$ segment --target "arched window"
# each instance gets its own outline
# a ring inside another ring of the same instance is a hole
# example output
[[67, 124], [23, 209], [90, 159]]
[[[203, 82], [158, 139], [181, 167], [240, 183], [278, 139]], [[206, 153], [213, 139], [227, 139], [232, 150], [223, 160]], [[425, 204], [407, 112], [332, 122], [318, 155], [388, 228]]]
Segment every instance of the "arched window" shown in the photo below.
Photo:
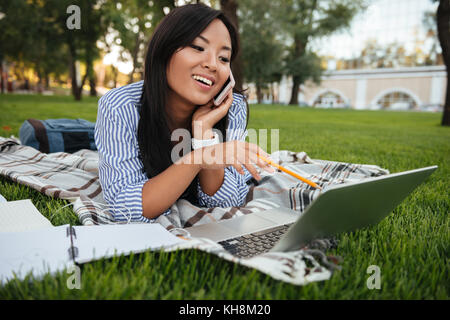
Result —
[[326, 91], [318, 96], [314, 101], [313, 104], [314, 107], [327, 108], [343, 108], [347, 107], [347, 106], [346, 102], [342, 96], [334, 92], [330, 91]]
[[417, 104], [414, 98], [410, 95], [404, 92], [397, 91], [393, 91], [381, 97], [377, 102], [377, 106], [381, 109], [404, 110], [409, 110], [417, 108]]

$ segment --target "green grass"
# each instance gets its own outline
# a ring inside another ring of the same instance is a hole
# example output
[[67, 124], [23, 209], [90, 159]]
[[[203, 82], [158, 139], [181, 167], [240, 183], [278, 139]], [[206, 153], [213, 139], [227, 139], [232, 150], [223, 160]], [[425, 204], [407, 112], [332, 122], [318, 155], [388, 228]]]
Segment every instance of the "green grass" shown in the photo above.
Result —
[[[68, 290], [65, 283], [70, 275], [64, 272], [38, 280], [13, 281], [0, 288], [0, 299], [449, 299], [449, 225], [450, 129], [439, 126], [441, 114], [401, 112], [340, 110], [320, 110], [287, 106], [251, 106], [249, 128], [262, 129], [280, 129], [280, 150], [306, 151], [311, 158], [379, 165], [393, 172], [402, 171], [436, 164], [440, 168], [386, 218], [377, 225], [350, 233], [340, 234], [338, 248], [328, 252], [343, 258], [342, 271], [336, 271], [330, 280], [299, 287], [275, 280], [257, 271], [230, 263], [208, 254], [193, 250], [180, 251], [171, 253], [151, 252], [89, 263], [81, 267], [81, 290]], [[80, 118], [96, 121], [96, 98], [86, 98], [81, 102], [74, 102], [71, 97], [15, 96], [0, 96], [0, 136], [18, 135], [20, 124], [28, 118]], [[42, 214], [49, 218], [54, 225], [79, 224], [75, 215], [69, 207], [54, 213], [68, 202], [45, 196], [32, 189], [0, 177], [0, 191], [9, 201], [30, 198]], [[381, 290], [369, 290], [366, 285], [369, 265], [378, 265], [381, 270]], [[1, 129], [8, 125], [12, 130]]]

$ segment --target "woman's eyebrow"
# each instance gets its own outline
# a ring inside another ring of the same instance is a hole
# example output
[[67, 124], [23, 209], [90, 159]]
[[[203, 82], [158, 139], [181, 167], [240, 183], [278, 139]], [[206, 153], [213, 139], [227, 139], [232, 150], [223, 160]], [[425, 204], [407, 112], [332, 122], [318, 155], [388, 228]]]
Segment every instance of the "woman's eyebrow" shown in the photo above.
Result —
[[[197, 36], [204, 41], [208, 44], [209, 44], [209, 40], [201, 35]], [[230, 47], [226, 46], [223, 46], [222, 49], [225, 50], [232, 51]]]

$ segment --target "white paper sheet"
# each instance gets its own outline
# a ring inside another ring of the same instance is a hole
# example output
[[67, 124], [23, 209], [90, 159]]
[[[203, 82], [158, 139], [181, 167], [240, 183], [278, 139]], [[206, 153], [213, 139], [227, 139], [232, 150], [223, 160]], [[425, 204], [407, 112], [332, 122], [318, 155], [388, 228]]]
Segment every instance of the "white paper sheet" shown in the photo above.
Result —
[[79, 256], [75, 259], [79, 263], [90, 261], [113, 256], [116, 251], [117, 256], [122, 254], [127, 255], [132, 252], [137, 253], [150, 249], [155, 250], [177, 244], [185, 241], [175, 236], [159, 224], [155, 223], [147, 223], [143, 224], [112, 225], [92, 226], [75, 226], [76, 238], [73, 243], [78, 249]]
[[40, 277], [48, 272], [52, 273], [63, 270], [73, 264], [69, 257], [68, 248], [70, 248], [70, 239], [66, 235], [66, 230], [69, 225], [66, 225], [40, 230], [21, 232], [0, 232], [0, 283], [5, 282], [13, 278], [15, 273], [19, 279], [23, 279], [30, 271], [36, 277]]
[[29, 198], [25, 200], [23, 200], [4, 202], [0, 202], [0, 232], [13, 232], [37, 230], [53, 227], [49, 220], [42, 215], [33, 204]]

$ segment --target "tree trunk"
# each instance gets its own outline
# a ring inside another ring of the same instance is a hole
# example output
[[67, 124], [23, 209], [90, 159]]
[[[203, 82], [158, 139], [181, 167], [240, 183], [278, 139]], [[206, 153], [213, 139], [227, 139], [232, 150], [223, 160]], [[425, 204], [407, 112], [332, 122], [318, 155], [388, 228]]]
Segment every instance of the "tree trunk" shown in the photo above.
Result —
[[83, 77], [80, 87], [77, 89], [79, 90], [78, 94], [80, 98], [79, 100], [81, 100], [83, 87], [87, 78], [88, 78], [88, 74], [86, 71], [86, 73]]
[[42, 74], [41, 67], [40, 69], [39, 62], [36, 67], [37, 72], [38, 80], [36, 88], [37, 93], [42, 94], [43, 90], [43, 86], [42, 84], [44, 81]]
[[44, 75], [45, 83], [45, 90], [49, 90], [50, 88], [50, 79], [49, 74], [46, 70], [45, 72], [45, 77]]
[[4, 76], [3, 65], [3, 61], [0, 61], [0, 89], [2, 94], [4, 93], [5, 89]]
[[137, 61], [139, 50], [140, 45], [141, 41], [140, 40], [140, 36], [139, 31], [136, 35], [135, 44], [134, 51], [133, 49], [132, 56], [132, 70], [130, 74], [128, 84], [129, 84], [133, 83], [134, 79], [134, 74], [136, 69]]
[[291, 98], [289, 104], [290, 105], [297, 105], [298, 103], [298, 96], [300, 84], [300, 80], [298, 76], [293, 76], [293, 85], [291, 93]]
[[69, 43], [69, 64], [71, 80], [71, 90], [75, 100], [80, 101], [81, 99], [81, 90], [78, 89], [77, 79], [76, 60], [76, 56], [75, 49], [72, 43]]
[[89, 79], [90, 92], [90, 96], [94, 97], [97, 96], [96, 86], [95, 75], [92, 75]]
[[256, 86], [257, 104], [262, 104], [262, 94], [261, 85], [257, 83]]
[[[297, 105], [298, 103], [298, 96], [300, 85], [302, 84], [301, 81], [300, 77], [294, 74], [293, 77], [293, 85], [289, 105]], [[298, 58], [302, 56], [304, 53], [306, 47], [307, 41], [307, 39], [303, 39], [299, 36], [295, 36], [294, 39], [294, 53], [295, 57], [293, 58]], [[300, 72], [297, 70], [295, 70], [295, 72]]]
[[272, 83], [270, 83], [270, 88], [271, 96], [272, 100], [271, 98], [271, 104], [275, 104], [276, 103], [275, 94], [274, 84]]
[[[86, 72], [85, 79], [86, 77], [89, 81], [90, 91], [90, 96], [96, 96], [96, 88], [95, 73], [93, 69], [93, 67], [92, 56], [88, 56], [86, 60]], [[84, 81], [83, 82], [83, 83], [81, 87], [83, 87]]]
[[84, 85], [88, 77], [89, 73], [89, 71], [92, 67], [92, 63], [88, 58], [86, 68], [86, 72], [81, 81], [79, 88], [76, 79], [77, 78], [75, 62], [72, 62], [73, 66], [73, 67], [70, 68], [73, 70], [72, 81], [72, 92], [74, 96], [75, 100], [80, 101], [82, 97], [82, 93]]
[[439, 40], [442, 50], [442, 54], [444, 62], [446, 66], [447, 74], [447, 82], [446, 95], [441, 125], [446, 126], [450, 126], [450, 0], [440, 0], [440, 2], [437, 11], [437, 22], [438, 36]]
[[85, 51], [86, 69], [86, 73], [85, 78], [82, 83], [81, 88], [82, 88], [86, 79], [86, 77], [89, 82], [90, 91], [89, 94], [91, 96], [96, 96], [97, 92], [96, 91], [96, 81], [95, 72], [93, 66], [94, 53], [92, 48], [91, 43], [95, 44], [95, 41], [91, 40], [90, 41], [86, 43]]
[[[237, 15], [237, 11], [238, 5], [236, 0], [220, 0], [221, 9], [230, 20], [235, 27], [237, 32], [238, 41], [240, 48], [239, 28], [239, 24]], [[240, 91], [244, 90], [243, 89], [243, 64], [242, 59], [240, 51], [233, 62], [232, 67], [233, 76], [235, 80], [235, 88]]]

